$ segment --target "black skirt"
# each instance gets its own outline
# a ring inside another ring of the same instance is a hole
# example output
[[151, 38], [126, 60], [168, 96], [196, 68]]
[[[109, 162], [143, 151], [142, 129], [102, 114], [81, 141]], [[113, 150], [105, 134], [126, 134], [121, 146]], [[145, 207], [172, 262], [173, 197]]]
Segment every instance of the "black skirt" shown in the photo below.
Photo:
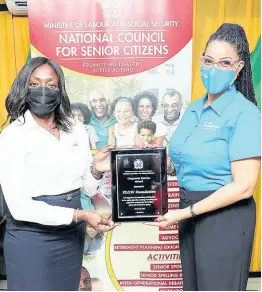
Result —
[[[186, 219], [179, 222], [179, 239], [182, 268], [184, 291], [242, 291], [246, 289], [249, 273], [256, 219], [256, 208], [254, 198], [250, 198], [239, 201], [231, 205], [191, 218]], [[180, 208], [185, 208], [211, 195], [215, 191], [191, 191], [180, 188]]]
[[[6, 228], [6, 232], [4, 240], [4, 253], [6, 262], [7, 282], [8, 290], [47, 291], [77, 291], [79, 287], [85, 235], [85, 222], [74, 222], [69, 225], [50, 226], [33, 223], [18, 221], [13, 218], [8, 211]], [[43, 201], [51, 205], [77, 209], [81, 209], [80, 194], [79, 189], [68, 193], [56, 196], [42, 196], [33, 199]]]

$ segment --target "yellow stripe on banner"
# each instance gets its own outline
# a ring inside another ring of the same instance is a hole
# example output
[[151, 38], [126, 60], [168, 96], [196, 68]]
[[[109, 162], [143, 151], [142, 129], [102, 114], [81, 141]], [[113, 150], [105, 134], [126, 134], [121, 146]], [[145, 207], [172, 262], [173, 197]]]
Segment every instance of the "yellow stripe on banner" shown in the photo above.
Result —
[[[257, 209], [256, 220], [256, 225], [255, 236], [254, 240], [253, 253], [250, 269], [252, 271], [260, 271], [261, 269], [261, 264], [260, 260], [261, 256], [261, 207], [260, 209], [261, 204], [261, 200], [260, 196], [261, 192], [261, 185], [260, 181], [261, 177], [260, 175], [258, 184], [256, 189], [254, 193], [254, 198], [256, 202]], [[251, 26], [252, 22], [252, 18], [253, 4], [256, 1], [248, 0], [247, 0], [246, 5], [247, 5], [246, 10], [246, 21], [247, 29], [246, 33], [248, 38], [253, 46], [251, 52], [252, 52], [254, 44], [254, 26]]]
[[222, 0], [220, 1], [219, 10], [219, 15], [218, 13], [219, 22], [222, 23], [224, 22], [225, 12], [225, 10], [226, 0]]
[[246, 13], [245, 17], [246, 29], [246, 33], [248, 40], [251, 40], [251, 30], [252, 32], [251, 25], [252, 9], [252, 2], [254, 1], [250, 0], [246, 0]]
[[[260, 173], [259, 181], [256, 189], [254, 194], [254, 198], [256, 202], [257, 212], [256, 219], [256, 230], [255, 234], [253, 251], [251, 264], [250, 271], [254, 272], [261, 271], [261, 215], [261, 175]], [[261, 35], [261, 0], [252, 0], [252, 8], [249, 39], [251, 53], [253, 51], [260, 35]]]
[[254, 272], [261, 271], [261, 174], [260, 174], [258, 183], [254, 194], [254, 198], [256, 202], [256, 226], [254, 242], [252, 258], [250, 269], [250, 271]]
[[122, 287], [120, 286], [118, 281], [117, 280], [114, 272], [112, 267], [110, 255], [110, 250], [112, 234], [112, 231], [111, 231], [107, 233], [106, 242], [105, 244], [106, 248], [106, 265], [109, 276], [113, 284], [117, 290], [118, 291], [124, 291]]
[[5, 121], [7, 116], [5, 108], [5, 100], [9, 92], [14, 79], [16, 75], [15, 56], [14, 42], [13, 33], [13, 24], [12, 15], [8, 12], [0, 12], [0, 41], [1, 39], [0, 48], [0, 106], [0, 131], [2, 126]]
[[[192, 22], [194, 25], [196, 17], [197, 5], [197, 1], [193, 1], [193, 22]], [[192, 36], [192, 38], [193, 40], [196, 33], [196, 27], [197, 26], [193, 25]]]
[[26, 17], [14, 17], [13, 20], [14, 39], [15, 41], [15, 53], [16, 67], [17, 73], [19, 72], [25, 63], [27, 59], [29, 51], [30, 41], [28, 25], [28, 18]]
[[251, 21], [250, 24], [250, 32], [248, 37], [249, 39], [250, 48], [251, 52], [253, 51], [256, 45], [258, 40], [261, 33], [261, 0], [253, 0], [252, 3]]

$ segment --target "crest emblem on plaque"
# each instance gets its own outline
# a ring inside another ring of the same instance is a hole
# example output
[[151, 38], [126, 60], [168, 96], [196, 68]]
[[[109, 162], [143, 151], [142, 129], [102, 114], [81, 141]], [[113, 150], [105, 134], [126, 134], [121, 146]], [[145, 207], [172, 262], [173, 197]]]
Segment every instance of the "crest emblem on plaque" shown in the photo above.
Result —
[[137, 169], [142, 169], [143, 167], [143, 161], [140, 159], [136, 159], [134, 162], [134, 168]]

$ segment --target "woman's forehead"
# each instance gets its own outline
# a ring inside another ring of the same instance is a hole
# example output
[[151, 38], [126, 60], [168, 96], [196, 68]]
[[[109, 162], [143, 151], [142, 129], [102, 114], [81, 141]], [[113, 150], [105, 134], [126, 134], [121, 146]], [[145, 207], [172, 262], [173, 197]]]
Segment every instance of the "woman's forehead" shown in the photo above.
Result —
[[145, 97], [143, 98], [141, 98], [139, 102], [139, 104], [148, 104], [152, 105], [152, 102], [149, 98]]
[[48, 79], [53, 80], [53, 79], [57, 80], [58, 78], [57, 74], [54, 70], [54, 69], [49, 66], [50, 65], [45, 64], [38, 67], [32, 72], [31, 77], [37, 79], [46, 80]]
[[211, 41], [207, 47], [205, 53], [206, 56], [209, 56], [215, 59], [230, 58], [234, 60], [238, 59], [238, 55], [236, 50], [234, 46], [231, 44], [227, 42], [223, 41], [213, 40], [215, 41]]
[[124, 101], [121, 101], [117, 102], [117, 103], [115, 107], [116, 108], [132, 108], [132, 106], [130, 102]]

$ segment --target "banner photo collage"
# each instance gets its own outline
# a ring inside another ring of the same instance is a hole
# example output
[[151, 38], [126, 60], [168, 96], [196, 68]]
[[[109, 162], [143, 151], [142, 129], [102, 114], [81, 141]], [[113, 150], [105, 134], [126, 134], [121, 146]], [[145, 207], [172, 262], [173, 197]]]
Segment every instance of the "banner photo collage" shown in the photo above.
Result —
[[[191, 100], [192, 58], [192, 36], [193, 0], [180, 1], [174, 0], [74, 0], [55, 1], [51, 0], [28, 0], [29, 25], [32, 57], [43, 56], [54, 60], [62, 67], [66, 80], [66, 88], [72, 107], [74, 118], [80, 120], [85, 126], [92, 152], [109, 144], [118, 147], [139, 147], [145, 144], [155, 144], [169, 148], [170, 140]], [[85, 280], [83, 290], [145, 290], [172, 291], [183, 290], [183, 286], [177, 225], [164, 229], [153, 228], [140, 223], [125, 223], [107, 234], [98, 233], [90, 227], [86, 227], [86, 238], [83, 259], [82, 278]], [[83, 191], [81, 198], [83, 209], [93, 209], [107, 216], [111, 211], [111, 174], [106, 172], [102, 186], [93, 194], [87, 194]], [[168, 209], [178, 209], [179, 196], [175, 170], [168, 158]]]

